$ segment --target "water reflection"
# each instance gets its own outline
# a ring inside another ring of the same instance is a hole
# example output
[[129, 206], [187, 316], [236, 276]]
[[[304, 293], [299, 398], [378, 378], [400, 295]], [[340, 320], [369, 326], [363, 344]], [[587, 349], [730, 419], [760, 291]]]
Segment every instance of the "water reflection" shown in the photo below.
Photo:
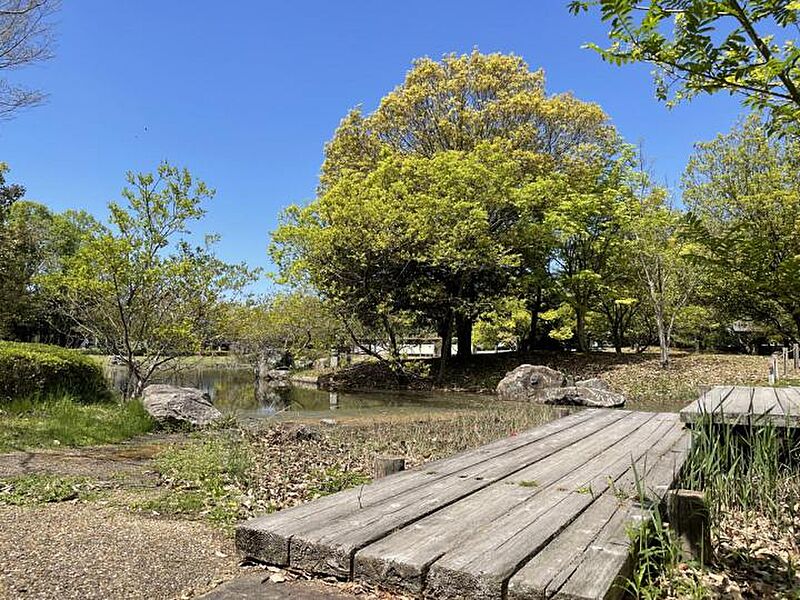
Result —
[[[266, 417], [281, 413], [327, 413], [331, 411], [356, 412], [378, 411], [382, 413], [402, 412], [410, 408], [448, 409], [474, 407], [485, 403], [487, 397], [469, 394], [381, 392], [357, 393], [331, 392], [310, 387], [281, 384], [274, 385], [264, 382], [256, 382], [251, 369], [188, 369], [155, 378], [153, 382], [195, 387], [208, 393], [216, 407], [224, 413], [235, 414], [246, 417]], [[110, 379], [117, 389], [124, 389], [126, 374], [124, 368], [110, 368], [109, 373]]]

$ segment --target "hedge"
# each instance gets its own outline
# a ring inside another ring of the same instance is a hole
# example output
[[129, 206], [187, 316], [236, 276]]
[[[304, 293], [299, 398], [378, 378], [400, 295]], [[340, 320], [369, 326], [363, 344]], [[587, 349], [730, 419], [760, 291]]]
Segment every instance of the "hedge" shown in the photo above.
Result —
[[95, 360], [77, 351], [50, 345], [0, 341], [0, 403], [14, 399], [35, 396], [44, 397], [63, 393], [72, 395], [76, 400], [83, 402], [94, 402], [110, 398], [110, 390], [102, 368]]

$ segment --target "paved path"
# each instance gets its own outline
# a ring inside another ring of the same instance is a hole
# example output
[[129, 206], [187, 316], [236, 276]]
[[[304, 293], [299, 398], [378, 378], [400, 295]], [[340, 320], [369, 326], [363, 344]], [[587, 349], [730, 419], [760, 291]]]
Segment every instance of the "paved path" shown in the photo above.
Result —
[[399, 592], [444, 599], [606, 598], [619, 593], [619, 581], [631, 569], [629, 532], [651, 516], [649, 506], [659, 501], [674, 482], [688, 452], [690, 435], [675, 413], [649, 413], [612, 410], [586, 410], [497, 442], [359, 487], [251, 521], [237, 529], [237, 548], [247, 556], [276, 565], [360, 580]]

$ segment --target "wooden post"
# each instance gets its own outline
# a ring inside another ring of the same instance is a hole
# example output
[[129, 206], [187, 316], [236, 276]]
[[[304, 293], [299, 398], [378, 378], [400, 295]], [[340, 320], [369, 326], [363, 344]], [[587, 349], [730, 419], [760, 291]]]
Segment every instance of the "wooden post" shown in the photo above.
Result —
[[783, 366], [783, 376], [786, 377], [788, 370], [788, 348], [784, 346], [782, 350]]
[[775, 385], [776, 381], [776, 374], [774, 370], [774, 365], [773, 361], [771, 361], [768, 368], [768, 381], [769, 385]]
[[330, 359], [330, 367], [335, 370], [339, 367], [339, 350], [335, 348], [331, 350]]
[[670, 526], [676, 534], [682, 551], [686, 558], [698, 560], [707, 565], [711, 557], [710, 516], [703, 492], [680, 489], [668, 491], [665, 498], [668, 518]]
[[375, 458], [373, 475], [375, 480], [404, 470], [405, 470], [405, 458], [394, 456], [379, 456]]
[[794, 369], [796, 370], [800, 369], [800, 344], [796, 343], [793, 346], [793, 357]]

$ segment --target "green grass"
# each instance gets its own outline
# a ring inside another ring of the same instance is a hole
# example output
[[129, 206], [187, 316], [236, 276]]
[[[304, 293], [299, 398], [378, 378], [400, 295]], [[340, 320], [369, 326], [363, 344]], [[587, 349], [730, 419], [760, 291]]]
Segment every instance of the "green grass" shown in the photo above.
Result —
[[89, 500], [95, 498], [98, 494], [89, 478], [61, 476], [49, 474], [30, 474], [14, 477], [0, 479], [0, 505], [24, 506], [72, 500]]
[[[712, 533], [720, 530], [726, 515], [735, 514], [762, 517], [770, 531], [781, 532], [795, 525], [800, 509], [800, 436], [794, 431], [769, 425], [757, 428], [716, 425], [708, 421], [694, 426], [691, 453], [681, 475], [680, 487], [704, 491], [709, 510]], [[637, 566], [628, 584], [629, 591], [637, 598], [652, 599], [670, 597], [691, 598], [710, 598], [714, 595], [696, 578], [678, 575], [678, 565], [684, 560], [670, 530], [662, 520], [659, 510], [655, 508], [653, 521], [632, 534], [637, 538]], [[788, 574], [771, 576], [793, 578], [790, 567]], [[695, 565], [701, 572], [706, 565]]]
[[150, 431], [156, 426], [139, 401], [119, 402], [112, 401], [93, 404], [86, 404], [76, 401], [71, 395], [59, 395], [44, 399], [32, 398], [14, 400], [0, 407], [0, 452], [33, 448], [67, 446], [71, 447], [115, 443]]
[[135, 503], [134, 508], [164, 515], [178, 515], [190, 518], [202, 518], [226, 527], [232, 526], [239, 518], [242, 505], [246, 505], [246, 492], [249, 482], [252, 459], [248, 445], [237, 435], [228, 432], [215, 434], [210, 437], [206, 434], [191, 439], [188, 443], [172, 446], [156, 458], [155, 465], [165, 485], [165, 490], [156, 497]]
[[372, 479], [358, 472], [344, 470], [337, 467], [328, 467], [330, 468], [315, 470], [314, 475], [315, 483], [309, 490], [312, 496], [321, 496], [333, 494], [348, 488], [369, 483]]

